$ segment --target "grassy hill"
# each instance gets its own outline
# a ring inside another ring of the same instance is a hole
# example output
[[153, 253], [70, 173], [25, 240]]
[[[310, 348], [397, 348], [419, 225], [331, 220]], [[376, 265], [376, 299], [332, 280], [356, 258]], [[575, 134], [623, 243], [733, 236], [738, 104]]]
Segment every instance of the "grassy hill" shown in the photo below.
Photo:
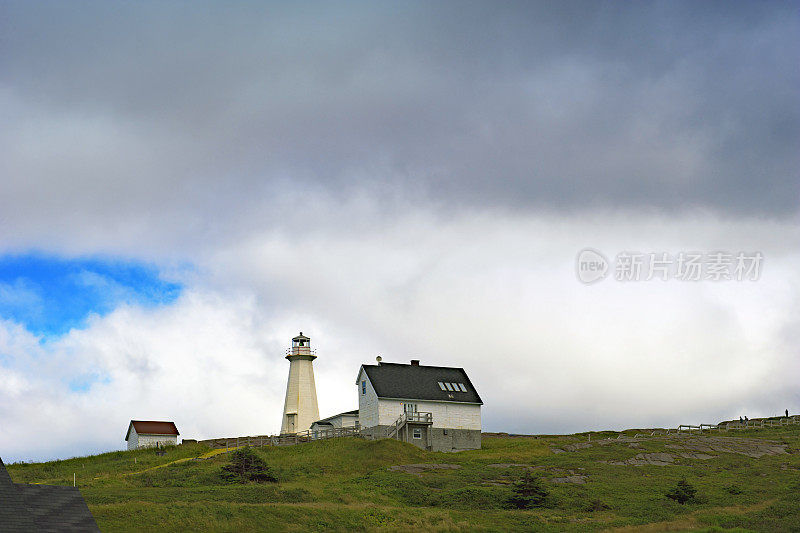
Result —
[[[800, 425], [733, 432], [706, 432], [701, 436], [632, 437], [637, 432], [613, 433], [528, 437], [484, 436], [483, 449], [452, 454], [425, 452], [407, 444], [389, 440], [375, 441], [347, 438], [282, 447], [255, 448], [278, 477], [278, 483], [225, 484], [218, 473], [230, 456], [197, 444], [174, 447], [162, 458], [149, 451], [118, 452], [46, 463], [8, 465], [8, 469], [15, 482], [72, 485], [73, 473], [102, 531], [136, 531], [405, 530], [447, 531], [458, 530], [582, 531], [620, 528], [625, 531], [704, 530], [800, 531]], [[540, 477], [551, 494], [543, 507], [527, 510], [505, 508], [514, 481], [527, 470]], [[680, 504], [664, 495], [683, 478], [697, 489], [699, 502]]]

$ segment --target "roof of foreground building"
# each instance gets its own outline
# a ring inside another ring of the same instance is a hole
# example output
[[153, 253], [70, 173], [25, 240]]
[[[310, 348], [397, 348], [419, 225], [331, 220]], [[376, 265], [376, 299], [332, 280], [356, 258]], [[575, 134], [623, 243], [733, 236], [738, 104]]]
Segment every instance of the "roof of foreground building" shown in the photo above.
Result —
[[29, 533], [34, 531], [46, 533], [65, 532], [96, 532], [100, 531], [85, 501], [77, 488], [67, 486], [33, 485], [13, 483], [0, 458], [0, 521], [3, 533]]

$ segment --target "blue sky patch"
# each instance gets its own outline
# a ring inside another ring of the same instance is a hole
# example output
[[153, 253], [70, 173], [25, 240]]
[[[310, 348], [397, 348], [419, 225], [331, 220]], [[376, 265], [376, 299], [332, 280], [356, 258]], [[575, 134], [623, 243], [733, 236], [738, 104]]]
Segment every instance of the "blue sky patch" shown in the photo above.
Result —
[[104, 375], [94, 374], [88, 374], [86, 375], [81, 375], [69, 380], [68, 385], [70, 391], [74, 393], [79, 393], [88, 392], [95, 383], [107, 384], [111, 382], [110, 377]]
[[155, 266], [142, 262], [100, 258], [65, 258], [36, 254], [0, 256], [0, 317], [21, 323], [31, 332], [46, 338], [62, 335], [71, 329], [84, 327], [89, 314], [106, 315], [122, 304], [153, 306], [169, 304], [179, 296], [183, 288], [181, 284], [160, 279], [159, 271]]

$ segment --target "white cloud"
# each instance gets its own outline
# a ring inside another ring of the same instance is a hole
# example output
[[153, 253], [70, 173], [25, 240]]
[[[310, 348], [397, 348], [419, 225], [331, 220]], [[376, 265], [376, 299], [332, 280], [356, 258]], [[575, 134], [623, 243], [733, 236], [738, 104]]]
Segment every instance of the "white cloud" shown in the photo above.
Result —
[[[276, 372], [279, 360], [266, 357], [281, 348], [267, 332], [258, 331], [252, 301], [232, 301], [213, 295], [189, 291], [171, 306], [154, 309], [123, 307], [104, 317], [94, 317], [86, 330], [74, 330], [59, 340], [41, 344], [15, 324], [4, 323], [0, 352], [5, 355], [4, 379], [0, 388], [0, 410], [3, 419], [0, 446], [7, 459], [76, 454], [120, 448], [128, 419], [167, 419], [176, 421], [185, 437], [206, 437], [243, 431], [267, 433], [279, 420], [280, 412], [269, 416], [270, 407], [280, 395], [285, 376]], [[94, 374], [100, 378], [86, 391], [71, 391], [69, 385], [71, 379]]]
[[[795, 341], [790, 334], [798, 325], [800, 256], [787, 244], [798, 239], [798, 227], [754, 220], [718, 222], [699, 213], [673, 221], [662, 215], [514, 216], [489, 213], [441, 217], [420, 209], [389, 221], [376, 220], [356, 234], [331, 226], [304, 233], [254, 231], [246, 240], [197, 251], [198, 267], [187, 280], [188, 288], [174, 304], [152, 309], [124, 306], [55, 341], [41, 343], [18, 325], [6, 322], [0, 330], [0, 351], [4, 374], [0, 383], [1, 449], [10, 459], [70, 455], [120, 447], [129, 418], [175, 419], [184, 436], [197, 438], [270, 433], [278, 431], [287, 369], [282, 353], [292, 335], [302, 328], [319, 351], [316, 367], [321, 417], [356, 407], [354, 376], [360, 363], [371, 363], [378, 353], [390, 362], [418, 358], [428, 364], [464, 366], [485, 401], [484, 426], [489, 430], [541, 432], [705, 422], [746, 414], [775, 414], [797, 402]], [[578, 282], [574, 270], [575, 253], [590, 245], [612, 256], [619, 251], [761, 250], [766, 259], [758, 282], [690, 283], [652, 281], [625, 284], [609, 279], [588, 287]], [[94, 374], [100, 378], [87, 392], [69, 390], [69, 381]]]

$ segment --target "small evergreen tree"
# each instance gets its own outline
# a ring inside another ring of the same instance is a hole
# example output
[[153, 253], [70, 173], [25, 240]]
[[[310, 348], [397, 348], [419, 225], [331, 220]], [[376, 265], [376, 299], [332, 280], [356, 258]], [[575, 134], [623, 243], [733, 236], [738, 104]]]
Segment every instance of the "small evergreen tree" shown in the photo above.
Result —
[[544, 486], [540, 478], [532, 476], [530, 472], [526, 471], [520, 479], [514, 483], [513, 493], [507, 502], [510, 507], [521, 509], [527, 509], [533, 507], [540, 507], [544, 505], [550, 492]]
[[253, 481], [261, 483], [268, 482], [276, 482], [277, 480], [270, 469], [261, 457], [259, 457], [250, 447], [245, 447], [231, 452], [231, 459], [230, 463], [222, 467], [221, 476], [224, 480], [230, 483], [245, 483], [249, 481]]
[[682, 504], [689, 503], [697, 501], [696, 490], [684, 477], [678, 482], [676, 487], [669, 491], [666, 495], [667, 497], [676, 501]]

